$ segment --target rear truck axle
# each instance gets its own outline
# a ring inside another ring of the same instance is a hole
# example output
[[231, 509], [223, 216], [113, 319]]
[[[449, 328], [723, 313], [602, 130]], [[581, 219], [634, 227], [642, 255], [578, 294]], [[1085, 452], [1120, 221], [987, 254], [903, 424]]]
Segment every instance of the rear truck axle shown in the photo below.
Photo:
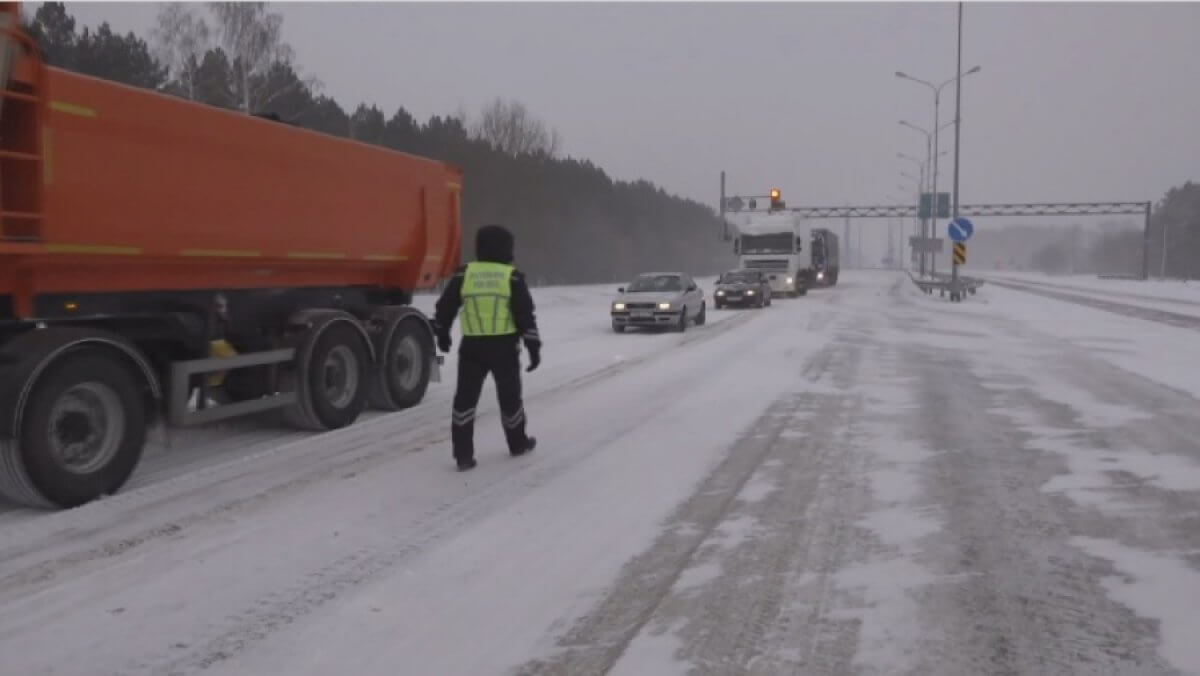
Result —
[[[141, 462], [148, 429], [159, 422], [172, 427], [187, 427], [280, 409], [285, 419], [297, 428], [319, 432], [351, 426], [368, 406], [383, 411], [398, 411], [419, 404], [430, 382], [439, 382], [442, 357], [436, 353], [431, 322], [413, 307], [397, 306], [377, 308], [369, 321], [361, 321], [343, 310], [319, 309], [298, 311], [288, 319], [284, 344], [278, 348], [229, 356], [167, 362], [156, 369], [151, 359], [129, 339], [101, 329], [51, 326], [24, 331], [0, 345], [0, 478], [0, 498], [36, 508], [72, 508], [120, 491]], [[250, 389], [259, 396], [231, 396], [228, 392], [209, 397], [212, 375], [218, 383], [246, 368]], [[197, 388], [200, 392], [195, 409], [189, 404]]]

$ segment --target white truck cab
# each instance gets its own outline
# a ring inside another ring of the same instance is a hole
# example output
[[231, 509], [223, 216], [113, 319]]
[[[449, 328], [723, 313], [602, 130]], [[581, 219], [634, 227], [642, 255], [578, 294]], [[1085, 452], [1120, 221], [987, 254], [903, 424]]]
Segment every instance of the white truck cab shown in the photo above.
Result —
[[811, 229], [803, 219], [791, 212], [747, 212], [726, 214], [726, 220], [734, 230], [734, 251], [739, 257], [739, 268], [762, 270], [769, 278], [773, 295], [792, 297], [806, 295], [813, 272]]

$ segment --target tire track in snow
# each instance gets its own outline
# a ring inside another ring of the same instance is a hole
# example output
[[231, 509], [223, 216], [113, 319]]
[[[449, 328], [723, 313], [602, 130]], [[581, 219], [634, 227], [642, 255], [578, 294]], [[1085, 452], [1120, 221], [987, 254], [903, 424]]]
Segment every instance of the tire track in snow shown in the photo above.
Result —
[[[398, 447], [407, 455], [449, 442], [448, 412], [430, 405], [401, 413], [402, 419], [383, 415], [343, 429], [310, 436], [208, 466], [71, 510], [45, 514], [1, 528], [0, 566], [6, 571], [0, 578], [0, 599], [33, 593], [73, 568], [118, 556], [161, 538], [180, 536], [186, 529], [235, 514], [300, 491], [315, 483], [339, 476], [350, 476], [396, 460]], [[746, 313], [685, 334], [679, 342], [581, 375], [526, 395], [528, 404], [548, 403], [568, 393], [613, 379], [679, 349], [680, 345], [697, 346], [727, 334], [761, 315]], [[495, 402], [482, 403], [477, 425], [485, 424], [496, 415]], [[404, 426], [398, 435], [385, 435], [380, 432], [396, 425]], [[220, 491], [226, 499], [204, 499]]]
[[[182, 675], [207, 668], [231, 658], [354, 587], [418, 555], [441, 540], [459, 533], [463, 526], [481, 520], [502, 505], [522, 497], [574, 467], [577, 457], [567, 454], [537, 455], [537, 464], [521, 465], [459, 498], [444, 501], [436, 507], [413, 516], [389, 535], [378, 537], [333, 559], [326, 565], [289, 584], [244, 603], [243, 610], [216, 623], [203, 635], [189, 637], [189, 643], [129, 665], [131, 671]], [[602, 448], [634, 433], [642, 422], [656, 418], [676, 401], [656, 391], [646, 391], [636, 414], [625, 417], [625, 426], [600, 426], [599, 430], [579, 439], [580, 449]], [[685, 390], [700, 386], [710, 375], [702, 370], [688, 369], [682, 379], [671, 385]], [[731, 326], [708, 336], [697, 333], [691, 344], [728, 332], [742, 322], [725, 321]], [[757, 340], [754, 334], [747, 333], [735, 338], [734, 349]], [[612, 379], [608, 377], [598, 380], [572, 381], [571, 390]], [[624, 368], [615, 368], [608, 376], [622, 373]], [[553, 397], [553, 392], [543, 392], [539, 397]], [[644, 355], [640, 360], [652, 360], [655, 355]], [[624, 367], [632, 367], [632, 359]]]
[[[154, 443], [162, 430], [150, 429], [146, 458], [120, 493], [74, 510], [48, 512], [30, 509], [0, 500], [0, 533], [13, 533], [29, 524], [36, 530], [46, 527], [43, 522], [65, 514], [89, 510], [96, 504], [120, 502], [133, 493], [161, 491], [203, 475], [224, 472], [232, 466], [282, 452], [318, 439], [353, 445], [357, 439], [374, 434], [382, 426], [399, 426], [403, 435], [448, 416], [443, 407], [448, 407], [453, 393], [453, 368], [443, 368], [441, 388], [432, 383], [425, 400], [414, 408], [392, 414], [367, 409], [356, 424], [344, 429], [315, 434], [291, 429], [271, 413], [224, 422], [196, 429], [170, 430], [169, 442], [160, 446]], [[735, 316], [694, 327], [674, 340], [616, 364], [607, 364], [536, 390], [527, 386], [527, 398], [548, 397], [619, 373], [682, 347], [707, 341], [758, 318], [759, 313], [741, 312]], [[480, 419], [495, 412], [495, 401], [483, 401], [480, 407]], [[219, 444], [219, 451], [207, 455], [204, 448]]]
[[675, 656], [692, 663], [702, 673], [813, 674], [845, 673], [856, 650], [857, 622], [831, 614], [839, 594], [834, 574], [846, 564], [863, 556], [868, 543], [865, 532], [854, 523], [871, 501], [862, 469], [867, 457], [851, 443], [853, 417], [862, 404], [848, 389], [860, 369], [862, 345], [842, 342], [817, 378], [831, 375], [842, 394], [805, 395], [804, 414], [795, 415], [756, 476], [772, 481], [773, 491], [758, 501], [743, 500], [731, 516], [734, 520], [753, 519], [758, 528], [738, 544], [717, 553], [721, 573], [710, 583], [698, 591], [675, 590], [670, 601], [661, 608], [658, 631], [678, 624], [677, 638], [683, 644]]
[[916, 383], [922, 408], [913, 422], [914, 433], [938, 454], [928, 465], [927, 493], [941, 504], [947, 517], [944, 529], [927, 548], [938, 574], [961, 577], [961, 584], [932, 586], [922, 592], [922, 661], [911, 674], [1053, 674], [1094, 673], [1175, 674], [1156, 654], [1154, 632], [1128, 610], [1109, 599], [1100, 581], [1102, 572], [1091, 559], [1070, 545], [1071, 530], [1063, 502], [1041, 491], [1043, 484], [1062, 470], [1058, 457], [1029, 448], [1030, 436], [996, 411], [996, 397], [959, 355], [906, 345], [903, 359]]
[[[1094, 577], [1100, 577], [1110, 598], [1138, 614], [1142, 633], [1139, 643], [1157, 645], [1157, 652], [1173, 666], [1191, 674], [1199, 667], [1190, 638], [1195, 625], [1185, 609], [1200, 571], [1200, 440], [1200, 423], [1195, 415], [1197, 398], [1117, 366], [1067, 341], [1020, 324], [1014, 326], [995, 322], [998, 329], [1041, 346], [1036, 361], [1021, 371], [1038, 373], [1036, 379], [1026, 376], [995, 394], [1000, 410], [1018, 412], [1022, 427], [1037, 432], [1027, 445], [1059, 460], [1060, 471], [1041, 489], [1060, 506], [1063, 520], [1076, 541], [1101, 543], [1100, 551], [1129, 551], [1139, 565], [1123, 570], [1103, 555], [1087, 558]], [[1179, 586], [1178, 596], [1166, 605], [1154, 599], [1154, 586]], [[1132, 599], [1102, 581], [1107, 575], [1120, 576], [1133, 592]], [[1175, 574], [1165, 577], [1155, 562], [1175, 562]], [[1048, 377], [1056, 381], [1050, 389], [1043, 385]]]
[[[521, 676], [604, 674], [617, 665], [635, 640], [658, 628], [648, 626], [658, 614], [668, 618], [667, 624], [683, 619], [680, 636], [686, 643], [681, 652], [709, 669], [739, 671], [759, 658], [770, 629], [782, 611], [780, 589], [793, 572], [797, 557], [816, 549], [811, 541], [824, 535], [803, 527], [805, 509], [821, 512], [834, 506], [832, 496], [848, 497], [852, 493], [826, 490], [839, 483], [835, 474], [827, 474], [830, 457], [848, 458], [836, 442], [836, 420], [843, 418], [848, 404], [844, 397], [801, 393], [775, 402], [696, 491], [670, 518], [663, 534], [651, 548], [630, 562], [604, 599], [558, 641], [559, 653], [521, 666], [517, 671]], [[784, 477], [750, 514], [771, 532], [760, 537], [751, 536], [737, 546], [737, 555], [699, 597], [685, 591], [677, 600], [670, 594], [690, 567], [706, 565], [709, 555], [703, 545], [722, 539], [717, 530], [744, 505], [739, 499], [751, 478], [769, 463], [768, 474]], [[814, 383], [828, 373], [853, 371], [859, 349], [835, 344], [823, 349], [801, 367], [806, 381]], [[829, 640], [810, 643], [813, 653], [835, 662], [844, 661], [847, 645], [851, 654], [854, 646], [841, 638], [845, 627], [837, 627]], [[808, 433], [803, 440], [791, 439], [787, 433], [798, 425]], [[832, 550], [839, 550], [839, 533], [834, 532]], [[837, 516], [822, 523], [839, 522]]]

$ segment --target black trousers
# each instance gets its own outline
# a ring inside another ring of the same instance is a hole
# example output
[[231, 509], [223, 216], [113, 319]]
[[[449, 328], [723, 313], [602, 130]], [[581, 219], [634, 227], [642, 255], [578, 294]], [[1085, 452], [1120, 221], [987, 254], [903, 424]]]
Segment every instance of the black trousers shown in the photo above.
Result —
[[527, 442], [526, 431], [526, 417], [523, 405], [519, 344], [513, 338], [505, 337], [478, 337], [464, 338], [460, 349], [456, 390], [453, 402], [451, 437], [454, 457], [460, 460], [471, 459], [475, 456], [473, 439], [477, 405], [481, 395], [483, 385], [489, 373], [493, 376], [497, 393], [502, 425], [510, 452], [523, 450]]

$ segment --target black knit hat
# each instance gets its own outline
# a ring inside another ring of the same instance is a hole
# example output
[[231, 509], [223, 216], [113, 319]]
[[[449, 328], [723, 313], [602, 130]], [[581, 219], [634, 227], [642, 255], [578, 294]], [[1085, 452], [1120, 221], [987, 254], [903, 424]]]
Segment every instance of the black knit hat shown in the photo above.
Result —
[[514, 238], [511, 232], [499, 225], [485, 225], [478, 230], [476, 237], [476, 260], [508, 264], [514, 260]]

